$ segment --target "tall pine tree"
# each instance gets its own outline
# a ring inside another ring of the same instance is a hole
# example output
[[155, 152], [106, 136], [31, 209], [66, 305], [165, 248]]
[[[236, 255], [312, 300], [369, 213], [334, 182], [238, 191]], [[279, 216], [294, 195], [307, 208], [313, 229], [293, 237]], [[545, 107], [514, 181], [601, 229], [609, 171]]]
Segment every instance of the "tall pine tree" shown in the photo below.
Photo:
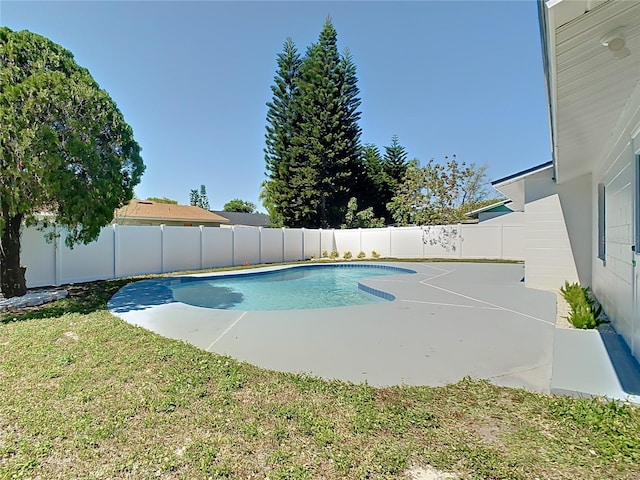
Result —
[[[322, 227], [339, 226], [344, 218], [359, 164], [360, 146], [359, 108], [360, 103], [355, 64], [347, 50], [342, 57], [338, 52], [336, 31], [328, 17], [316, 44], [309, 47], [304, 58], [293, 69], [286, 67], [293, 62], [292, 51], [285, 46], [285, 52], [278, 57], [278, 70], [275, 80], [273, 101], [269, 102], [266, 157], [268, 179], [263, 186], [263, 197], [266, 207], [282, 220], [285, 225], [295, 227]], [[282, 86], [290, 85], [290, 91]]]
[[398, 136], [394, 134], [392, 137], [390, 146], [385, 146], [385, 154], [383, 160], [384, 170], [396, 185], [402, 182], [403, 178], [408, 166], [407, 155], [405, 147], [400, 144]]
[[274, 84], [271, 88], [273, 94], [272, 101], [268, 103], [266, 140], [265, 155], [267, 179], [262, 186], [261, 198], [271, 217], [273, 224], [286, 225], [295, 225], [294, 203], [296, 198], [296, 192], [291, 188], [292, 180], [292, 166], [296, 160], [292, 140], [298, 127], [297, 102], [301, 60], [295, 45], [291, 38], [287, 38], [284, 44], [282, 53], [278, 54], [277, 59], [278, 69], [274, 78]]
[[372, 144], [367, 144], [362, 148], [361, 161], [361, 172], [357, 183], [358, 189], [357, 196], [359, 204], [363, 207], [371, 207], [376, 217], [382, 217], [389, 221], [391, 216], [387, 209], [386, 204], [392, 199], [393, 195], [388, 175], [383, 168], [383, 160], [378, 147]]

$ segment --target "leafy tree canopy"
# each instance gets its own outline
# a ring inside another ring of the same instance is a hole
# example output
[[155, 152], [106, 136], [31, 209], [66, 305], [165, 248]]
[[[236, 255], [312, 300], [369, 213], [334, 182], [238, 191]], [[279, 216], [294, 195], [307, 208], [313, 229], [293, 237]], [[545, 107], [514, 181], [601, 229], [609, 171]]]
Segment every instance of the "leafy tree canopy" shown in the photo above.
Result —
[[252, 202], [248, 201], [244, 201], [236, 198], [231, 200], [224, 205], [223, 208], [224, 211], [233, 212], [256, 213], [258, 207]]
[[345, 217], [344, 222], [340, 227], [344, 229], [353, 228], [379, 228], [384, 227], [385, 223], [384, 218], [376, 218], [372, 207], [369, 207], [363, 210], [358, 210], [357, 198], [353, 197], [349, 201], [347, 211]]
[[431, 159], [426, 165], [421, 167], [416, 159], [409, 161], [403, 180], [398, 186], [396, 193], [387, 206], [392, 214], [394, 221], [400, 225], [444, 225], [461, 221], [465, 218], [464, 213], [473, 210], [479, 202], [486, 198], [483, 187], [486, 167], [478, 167], [474, 164], [467, 165], [463, 162], [459, 162], [454, 154], [451, 158], [445, 157], [445, 163], [438, 163]]
[[67, 228], [66, 244], [88, 243], [98, 236], [102, 227], [112, 220], [114, 211], [133, 197], [133, 187], [139, 183], [144, 167], [140, 154], [140, 147], [134, 139], [132, 131], [108, 93], [100, 88], [87, 70], [77, 65], [71, 53], [48, 39], [28, 31], [15, 32], [3, 26], [0, 30], [0, 170], [0, 229], [2, 245], [0, 252], [2, 291], [7, 297], [25, 293], [24, 272], [19, 265], [20, 235], [23, 222], [36, 223], [38, 213], [46, 212], [58, 224]]

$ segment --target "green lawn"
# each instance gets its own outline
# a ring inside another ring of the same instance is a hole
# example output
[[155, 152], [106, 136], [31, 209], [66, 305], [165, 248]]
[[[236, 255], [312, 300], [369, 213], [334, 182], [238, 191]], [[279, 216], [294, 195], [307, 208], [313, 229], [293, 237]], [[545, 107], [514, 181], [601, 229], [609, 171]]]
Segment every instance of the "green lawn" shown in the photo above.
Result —
[[467, 379], [445, 387], [398, 387], [381, 389], [297, 375], [274, 373], [159, 336], [123, 322], [105, 311], [106, 301], [127, 280], [117, 280], [70, 287], [71, 297], [33, 310], [4, 314], [0, 326], [0, 478], [63, 478], [257, 478], [284, 479], [401, 478], [408, 467], [429, 465], [462, 478], [492, 479], [640, 479], [640, 408], [610, 402], [552, 397]]

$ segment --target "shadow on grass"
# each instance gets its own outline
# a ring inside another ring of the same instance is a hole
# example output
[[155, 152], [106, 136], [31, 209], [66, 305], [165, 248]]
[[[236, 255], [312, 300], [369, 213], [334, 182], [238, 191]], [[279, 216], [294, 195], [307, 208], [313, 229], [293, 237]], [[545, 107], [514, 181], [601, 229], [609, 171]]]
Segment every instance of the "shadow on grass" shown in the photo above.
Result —
[[109, 299], [124, 286], [136, 280], [128, 278], [124, 279], [105, 280], [64, 286], [68, 293], [67, 298], [37, 306], [18, 309], [10, 309], [0, 314], [0, 324], [36, 319], [41, 319], [59, 317], [66, 313], [73, 313], [86, 314], [102, 310], [106, 310]]

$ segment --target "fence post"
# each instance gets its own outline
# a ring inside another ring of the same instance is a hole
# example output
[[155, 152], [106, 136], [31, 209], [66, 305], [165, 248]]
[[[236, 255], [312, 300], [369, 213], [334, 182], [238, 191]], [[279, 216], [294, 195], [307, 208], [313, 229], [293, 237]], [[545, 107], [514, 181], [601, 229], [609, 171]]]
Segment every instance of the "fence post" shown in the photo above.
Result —
[[160, 261], [160, 268], [161, 272], [159, 273], [164, 273], [164, 254], [165, 256], [164, 247], [164, 229], [165, 225], [161, 223], [160, 228], [160, 254], [161, 252]]
[[338, 250], [336, 239], [335, 230], [335, 228], [332, 228], [332, 252]]
[[200, 270], [204, 269], [203, 268], [204, 263], [203, 259], [204, 251], [204, 226], [200, 224], [199, 228], [200, 236]]
[[53, 228], [54, 238], [53, 244], [54, 252], [54, 282], [56, 286], [62, 285], [61, 276], [61, 269], [62, 265], [61, 252], [61, 238], [57, 231], [55, 224]]
[[285, 240], [285, 227], [282, 227], [281, 229], [282, 237], [281, 235], [282, 249], [282, 261], [284, 264], [285, 258], [285, 247], [286, 249]]
[[500, 259], [504, 259], [504, 224], [501, 222], [499, 225], [499, 243], [500, 249], [499, 251]]
[[113, 279], [118, 278], [119, 272], [119, 260], [118, 262], [119, 255], [119, 239], [118, 224], [112, 224], [113, 236], [112, 235], [113, 242]]
[[389, 257], [392, 257], [392, 228], [394, 227], [389, 226], [388, 228], [387, 226], [389, 233]]
[[235, 249], [236, 251], [235, 244], [235, 226], [232, 226], [231, 229], [231, 266], [235, 266], [236, 265], [235, 260]]
[[459, 255], [459, 259], [463, 259], [464, 258], [463, 253], [463, 243], [462, 228], [462, 224], [458, 222], [457, 226], [458, 234], [458, 243]]
[[262, 227], [258, 227], [259, 234], [258, 243], [258, 263], [260, 264], [264, 263], [262, 261]]
[[305, 252], [305, 230], [303, 226], [301, 229], [301, 256], [300, 260], [304, 260], [306, 259]]

